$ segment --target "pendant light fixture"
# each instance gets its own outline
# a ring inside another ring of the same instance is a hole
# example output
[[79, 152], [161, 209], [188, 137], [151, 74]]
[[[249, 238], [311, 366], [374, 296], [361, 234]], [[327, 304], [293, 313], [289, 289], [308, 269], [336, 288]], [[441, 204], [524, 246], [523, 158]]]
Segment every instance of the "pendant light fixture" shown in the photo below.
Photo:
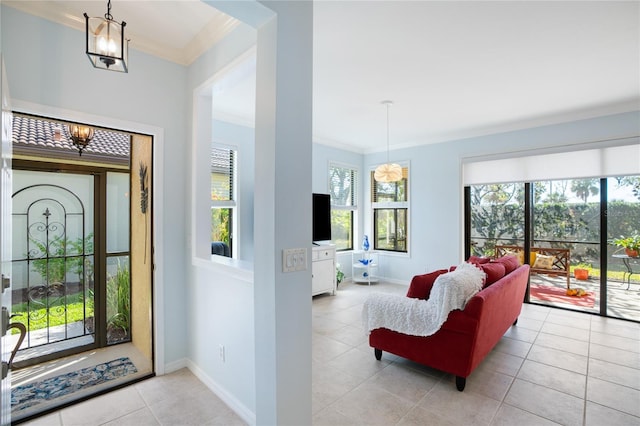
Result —
[[402, 167], [398, 164], [389, 162], [389, 110], [393, 102], [389, 100], [381, 101], [382, 104], [386, 106], [387, 112], [387, 162], [377, 167], [374, 172], [374, 178], [377, 182], [388, 183], [400, 181], [402, 178]]
[[126, 22], [119, 23], [114, 20], [110, 12], [111, 8], [111, 0], [108, 0], [107, 7], [107, 13], [103, 17], [96, 17], [90, 18], [85, 12], [84, 15], [86, 22], [86, 53], [94, 67], [102, 69], [127, 73], [128, 71], [128, 40], [125, 40], [124, 29]]
[[67, 130], [72, 141], [73, 145], [77, 147], [79, 151], [79, 155], [81, 156], [83, 151], [86, 147], [91, 141], [94, 135], [94, 131], [93, 127], [76, 124], [72, 124], [67, 126]]

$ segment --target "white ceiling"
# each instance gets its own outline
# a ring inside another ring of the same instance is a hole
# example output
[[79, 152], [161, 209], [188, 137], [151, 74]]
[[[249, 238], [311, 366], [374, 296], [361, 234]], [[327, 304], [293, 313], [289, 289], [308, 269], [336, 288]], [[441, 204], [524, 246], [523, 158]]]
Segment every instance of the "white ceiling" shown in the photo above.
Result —
[[[640, 109], [640, 2], [590, 1], [545, 2], [539, 1], [321, 1], [314, 2], [314, 68], [313, 133], [315, 141], [361, 152], [376, 152], [386, 149], [386, 109], [379, 103], [386, 98], [395, 101], [390, 113], [390, 144], [396, 148], [444, 141]], [[190, 63], [203, 51], [233, 29], [237, 22], [196, 0], [168, 1], [112, 0], [112, 14], [116, 20], [125, 20], [132, 47], [184, 64]], [[215, 93], [215, 110], [220, 116], [242, 123], [253, 122], [255, 58], [248, 58]], [[4, 1], [10, 5], [19, 4], [20, 9], [70, 25], [69, 15], [82, 24], [82, 12], [87, 11], [90, 16], [102, 16], [106, 10], [105, 1]]]

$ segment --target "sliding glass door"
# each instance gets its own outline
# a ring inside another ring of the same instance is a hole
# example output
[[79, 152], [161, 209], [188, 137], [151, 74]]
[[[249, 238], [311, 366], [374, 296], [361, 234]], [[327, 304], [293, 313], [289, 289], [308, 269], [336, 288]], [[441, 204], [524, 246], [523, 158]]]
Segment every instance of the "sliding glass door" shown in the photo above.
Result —
[[501, 253], [512, 251], [518, 254], [522, 263], [529, 263], [532, 268], [528, 298], [530, 302], [566, 309], [577, 310], [615, 317], [640, 321], [640, 259], [628, 256], [622, 249], [612, 244], [612, 239], [640, 234], [640, 176], [625, 176], [613, 178], [569, 179], [481, 185], [471, 185], [466, 188], [466, 238], [468, 255], [496, 256], [496, 245]]

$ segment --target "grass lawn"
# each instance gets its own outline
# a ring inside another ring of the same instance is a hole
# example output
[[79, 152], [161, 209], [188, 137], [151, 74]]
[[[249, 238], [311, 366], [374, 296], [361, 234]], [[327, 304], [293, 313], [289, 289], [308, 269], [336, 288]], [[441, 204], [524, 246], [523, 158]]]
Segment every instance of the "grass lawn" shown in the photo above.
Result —
[[[32, 331], [49, 327], [57, 326], [84, 320], [87, 317], [93, 317], [93, 308], [87, 306], [85, 312], [85, 305], [81, 294], [78, 293], [67, 297], [66, 312], [65, 311], [65, 305], [61, 303], [52, 304], [49, 308], [50, 314], [47, 316], [47, 308], [36, 309], [31, 311], [30, 319], [28, 321], [27, 308], [27, 303], [14, 304], [12, 308], [12, 313], [20, 315], [13, 318], [12, 321], [24, 324], [28, 331]], [[12, 334], [17, 334], [18, 330], [12, 328]]]

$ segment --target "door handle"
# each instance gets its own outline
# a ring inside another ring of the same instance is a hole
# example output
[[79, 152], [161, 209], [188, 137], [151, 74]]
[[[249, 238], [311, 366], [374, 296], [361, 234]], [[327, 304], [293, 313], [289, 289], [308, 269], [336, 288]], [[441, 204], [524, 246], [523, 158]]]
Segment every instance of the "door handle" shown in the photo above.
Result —
[[2, 275], [2, 292], [4, 292], [4, 290], [9, 288], [10, 287], [11, 281], [9, 277], [6, 277], [3, 273]]
[[8, 329], [15, 328], [19, 330], [20, 334], [15, 346], [11, 353], [8, 363], [8, 368], [11, 369], [13, 365], [13, 360], [24, 340], [26, 336], [26, 328], [24, 324], [16, 322], [17, 323], [9, 323]]
[[16, 322], [11, 324], [9, 319], [19, 315], [15, 314], [10, 316], [6, 307], [2, 307], [2, 315], [1, 335], [3, 336], [11, 329], [16, 329], [19, 331], [20, 335], [13, 350], [12, 349], [11, 355], [7, 364], [7, 368], [10, 369], [12, 368], [12, 362], [19, 349], [23, 342], [26, 336], [26, 327], [21, 323]]

